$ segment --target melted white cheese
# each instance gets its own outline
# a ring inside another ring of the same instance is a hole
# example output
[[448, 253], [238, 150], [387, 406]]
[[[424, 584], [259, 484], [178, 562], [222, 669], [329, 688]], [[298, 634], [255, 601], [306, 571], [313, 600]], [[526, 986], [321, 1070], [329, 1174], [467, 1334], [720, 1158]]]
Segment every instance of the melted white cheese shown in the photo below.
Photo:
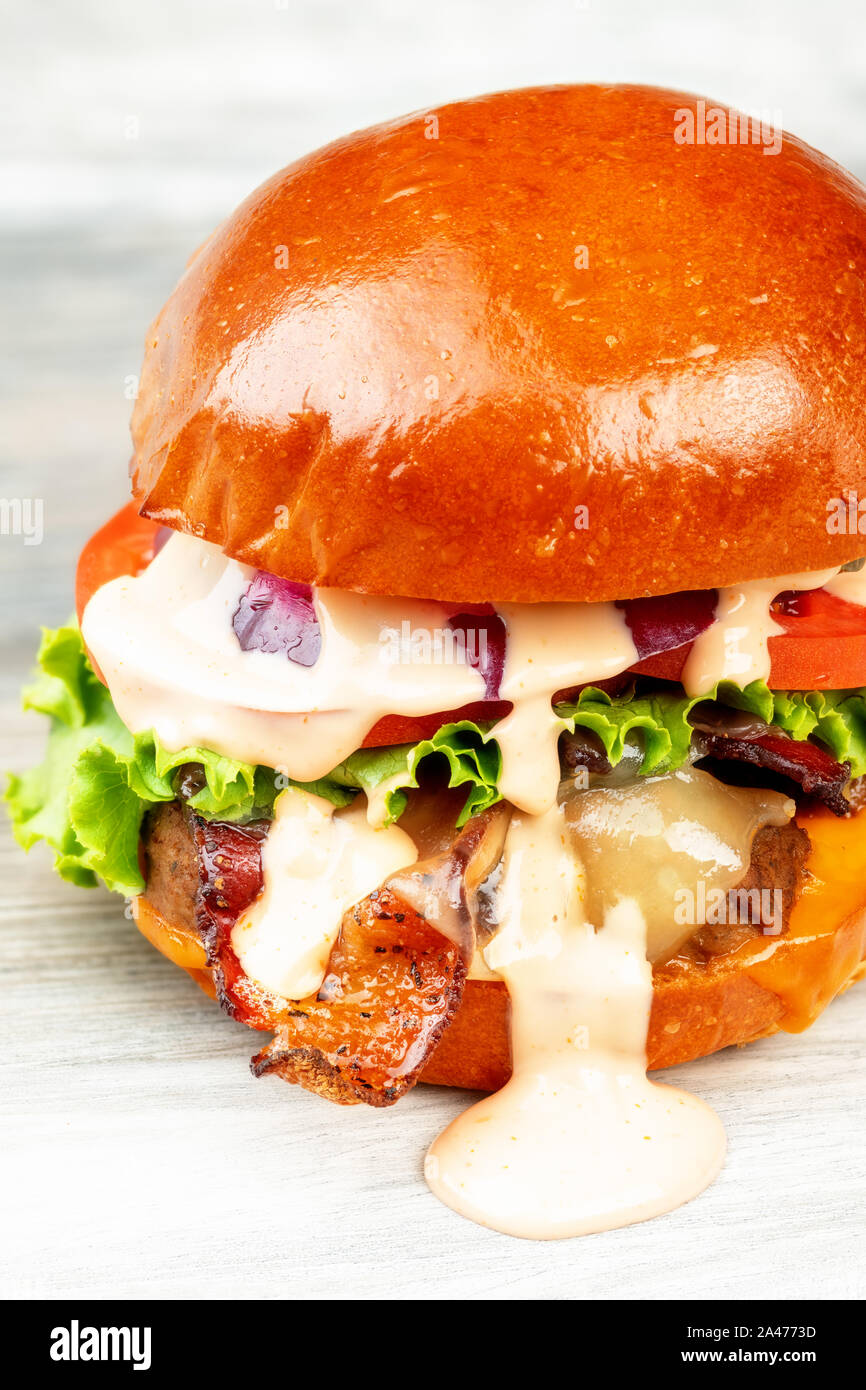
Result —
[[701, 769], [685, 768], [662, 776], [639, 777], [623, 787], [599, 785], [568, 797], [564, 805], [566, 821], [587, 873], [587, 911], [592, 920], [600, 921], [622, 896], [635, 899], [647, 924], [647, 954], [650, 961], [665, 960], [700, 926], [698, 888], [701, 883], [704, 902], [709, 894], [726, 893], [742, 880], [748, 870], [755, 831], [765, 826], [785, 826], [795, 813], [795, 802], [776, 790], [727, 786]]
[[271, 991], [288, 999], [300, 999], [319, 990], [345, 912], [379, 886], [388, 876], [416, 862], [418, 852], [410, 837], [396, 826], [377, 829], [369, 826], [362, 793], [348, 808], [337, 810], [326, 799], [289, 787], [276, 798], [274, 819], [262, 849], [263, 891], [232, 929], [231, 944], [246, 974]]
[[585, 874], [571, 844], [560, 808], [554, 807], [541, 817], [514, 816], [506, 844], [501, 896], [503, 924], [485, 953], [488, 965], [505, 979], [511, 997], [513, 1074], [504, 1088], [459, 1116], [430, 1147], [424, 1173], [433, 1192], [455, 1210], [479, 1223], [513, 1235], [545, 1239], [584, 1234], [647, 1219], [691, 1199], [714, 1179], [724, 1159], [725, 1137], [719, 1118], [699, 1100], [677, 1089], [652, 1083], [646, 1077], [646, 1035], [652, 996], [652, 971], [646, 957], [646, 926], [635, 900], [626, 898], [610, 909], [598, 933], [584, 918]]

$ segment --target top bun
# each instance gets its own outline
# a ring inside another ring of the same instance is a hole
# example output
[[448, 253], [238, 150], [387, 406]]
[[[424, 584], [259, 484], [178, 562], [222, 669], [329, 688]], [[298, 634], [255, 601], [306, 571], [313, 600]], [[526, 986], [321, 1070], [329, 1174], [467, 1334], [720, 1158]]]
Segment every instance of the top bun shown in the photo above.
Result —
[[[144, 515], [215, 542], [236, 558], [290, 578], [369, 592], [465, 601], [605, 600], [699, 588], [845, 563], [866, 550], [862, 537], [828, 530], [828, 504], [852, 491], [866, 498], [866, 188], [796, 138], [752, 124], [735, 128], [726, 111], [683, 94], [633, 86], [563, 86], [501, 93], [424, 112], [347, 137], [278, 173], [242, 204], [199, 251], [150, 332], [133, 423], [133, 486]], [[737, 128], [760, 143], [735, 143]]]

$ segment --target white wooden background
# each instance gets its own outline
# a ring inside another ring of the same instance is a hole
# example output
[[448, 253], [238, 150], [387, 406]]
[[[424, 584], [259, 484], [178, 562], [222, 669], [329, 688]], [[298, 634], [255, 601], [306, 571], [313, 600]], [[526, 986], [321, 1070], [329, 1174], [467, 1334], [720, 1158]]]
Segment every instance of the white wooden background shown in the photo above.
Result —
[[[61, 886], [41, 853], [20, 857], [3, 825], [0, 867], [2, 973], [0, 1239], [4, 1295], [470, 1299], [856, 1296], [864, 1292], [866, 1176], [866, 988], [852, 990], [804, 1038], [780, 1037], [682, 1069], [681, 1080], [716, 1106], [729, 1127], [730, 1157], [724, 1174], [704, 1198], [666, 1219], [573, 1243], [517, 1243], [463, 1222], [429, 1197], [420, 1173], [424, 1146], [468, 1098], [424, 1087], [390, 1111], [339, 1110], [276, 1080], [253, 1082], [245, 1067], [255, 1039], [222, 1016], [125, 921], [119, 899]], [[69, 6], [56, 0], [7, 13], [0, 78], [4, 301], [0, 496], [44, 498], [46, 538], [37, 548], [0, 536], [3, 624], [0, 646], [0, 766], [22, 766], [38, 755], [42, 731], [17, 711], [17, 690], [33, 655], [37, 623], [61, 621], [70, 610], [73, 563], [86, 534], [125, 497], [127, 377], [137, 372], [144, 331], [194, 246], [257, 181], [307, 148], [368, 122], [470, 93], [549, 80], [625, 79], [675, 84], [758, 109], [781, 110], [784, 124], [866, 176], [866, 23], [858, 3], [731, 0], [712, 6], [618, 0], [533, 0], [533, 4], [324, 0], [101, 0]]]

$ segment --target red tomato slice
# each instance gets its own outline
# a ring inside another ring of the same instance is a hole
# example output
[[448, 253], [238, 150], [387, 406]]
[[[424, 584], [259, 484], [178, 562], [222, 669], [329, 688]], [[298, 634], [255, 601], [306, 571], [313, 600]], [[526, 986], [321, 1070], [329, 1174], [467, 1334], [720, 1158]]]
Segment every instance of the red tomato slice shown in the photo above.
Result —
[[835, 689], [856, 688], [866, 685], [866, 608], [843, 600], [822, 590], [800, 592], [794, 601], [794, 612], [779, 605], [774, 606], [774, 619], [787, 630], [784, 636], [771, 637], [769, 643], [772, 664], [770, 685], [777, 689]]
[[154, 556], [160, 524], [139, 516], [135, 502], [130, 502], [119, 511], [89, 539], [80, 555], [76, 576], [76, 607], [79, 623], [87, 603], [98, 587], [122, 575], [137, 575], [148, 565]]
[[[785, 634], [769, 637], [769, 650], [771, 659], [770, 688], [780, 690], [838, 689], [856, 688], [866, 685], [866, 608], [846, 602], [822, 590], [800, 592], [790, 605], [775, 603], [773, 611], [774, 620], [785, 629]], [[679, 681], [690, 647], [686, 645], [647, 659], [633, 667], [635, 671], [661, 679]]]
[[[103, 525], [87, 542], [80, 555], [76, 573], [75, 592], [76, 609], [79, 625], [85, 608], [93, 593], [104, 584], [122, 575], [137, 575], [153, 560], [160, 524], [140, 516], [135, 502], [129, 502]], [[87, 655], [95, 674], [106, 685], [104, 677], [89, 649]]]

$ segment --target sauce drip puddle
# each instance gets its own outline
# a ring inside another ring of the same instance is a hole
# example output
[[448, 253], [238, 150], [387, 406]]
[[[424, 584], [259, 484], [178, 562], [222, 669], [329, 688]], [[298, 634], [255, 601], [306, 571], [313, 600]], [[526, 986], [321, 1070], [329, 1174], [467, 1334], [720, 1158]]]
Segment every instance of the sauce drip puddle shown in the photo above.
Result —
[[718, 1174], [725, 1155], [725, 1134], [718, 1116], [703, 1102], [677, 1088], [652, 1082], [646, 1077], [646, 1035], [652, 996], [652, 968], [646, 957], [646, 923], [634, 898], [622, 899], [607, 911], [601, 932], [585, 919], [586, 878], [567, 831], [560, 806], [538, 817], [515, 815], [510, 828], [503, 863], [500, 931], [485, 950], [486, 963], [506, 981], [512, 1004], [513, 1075], [504, 1088], [464, 1112], [433, 1142], [424, 1164], [431, 1191], [452, 1209], [478, 1223], [517, 1237], [551, 1239], [586, 1234], [637, 1222], [671, 1210], [700, 1193]]

